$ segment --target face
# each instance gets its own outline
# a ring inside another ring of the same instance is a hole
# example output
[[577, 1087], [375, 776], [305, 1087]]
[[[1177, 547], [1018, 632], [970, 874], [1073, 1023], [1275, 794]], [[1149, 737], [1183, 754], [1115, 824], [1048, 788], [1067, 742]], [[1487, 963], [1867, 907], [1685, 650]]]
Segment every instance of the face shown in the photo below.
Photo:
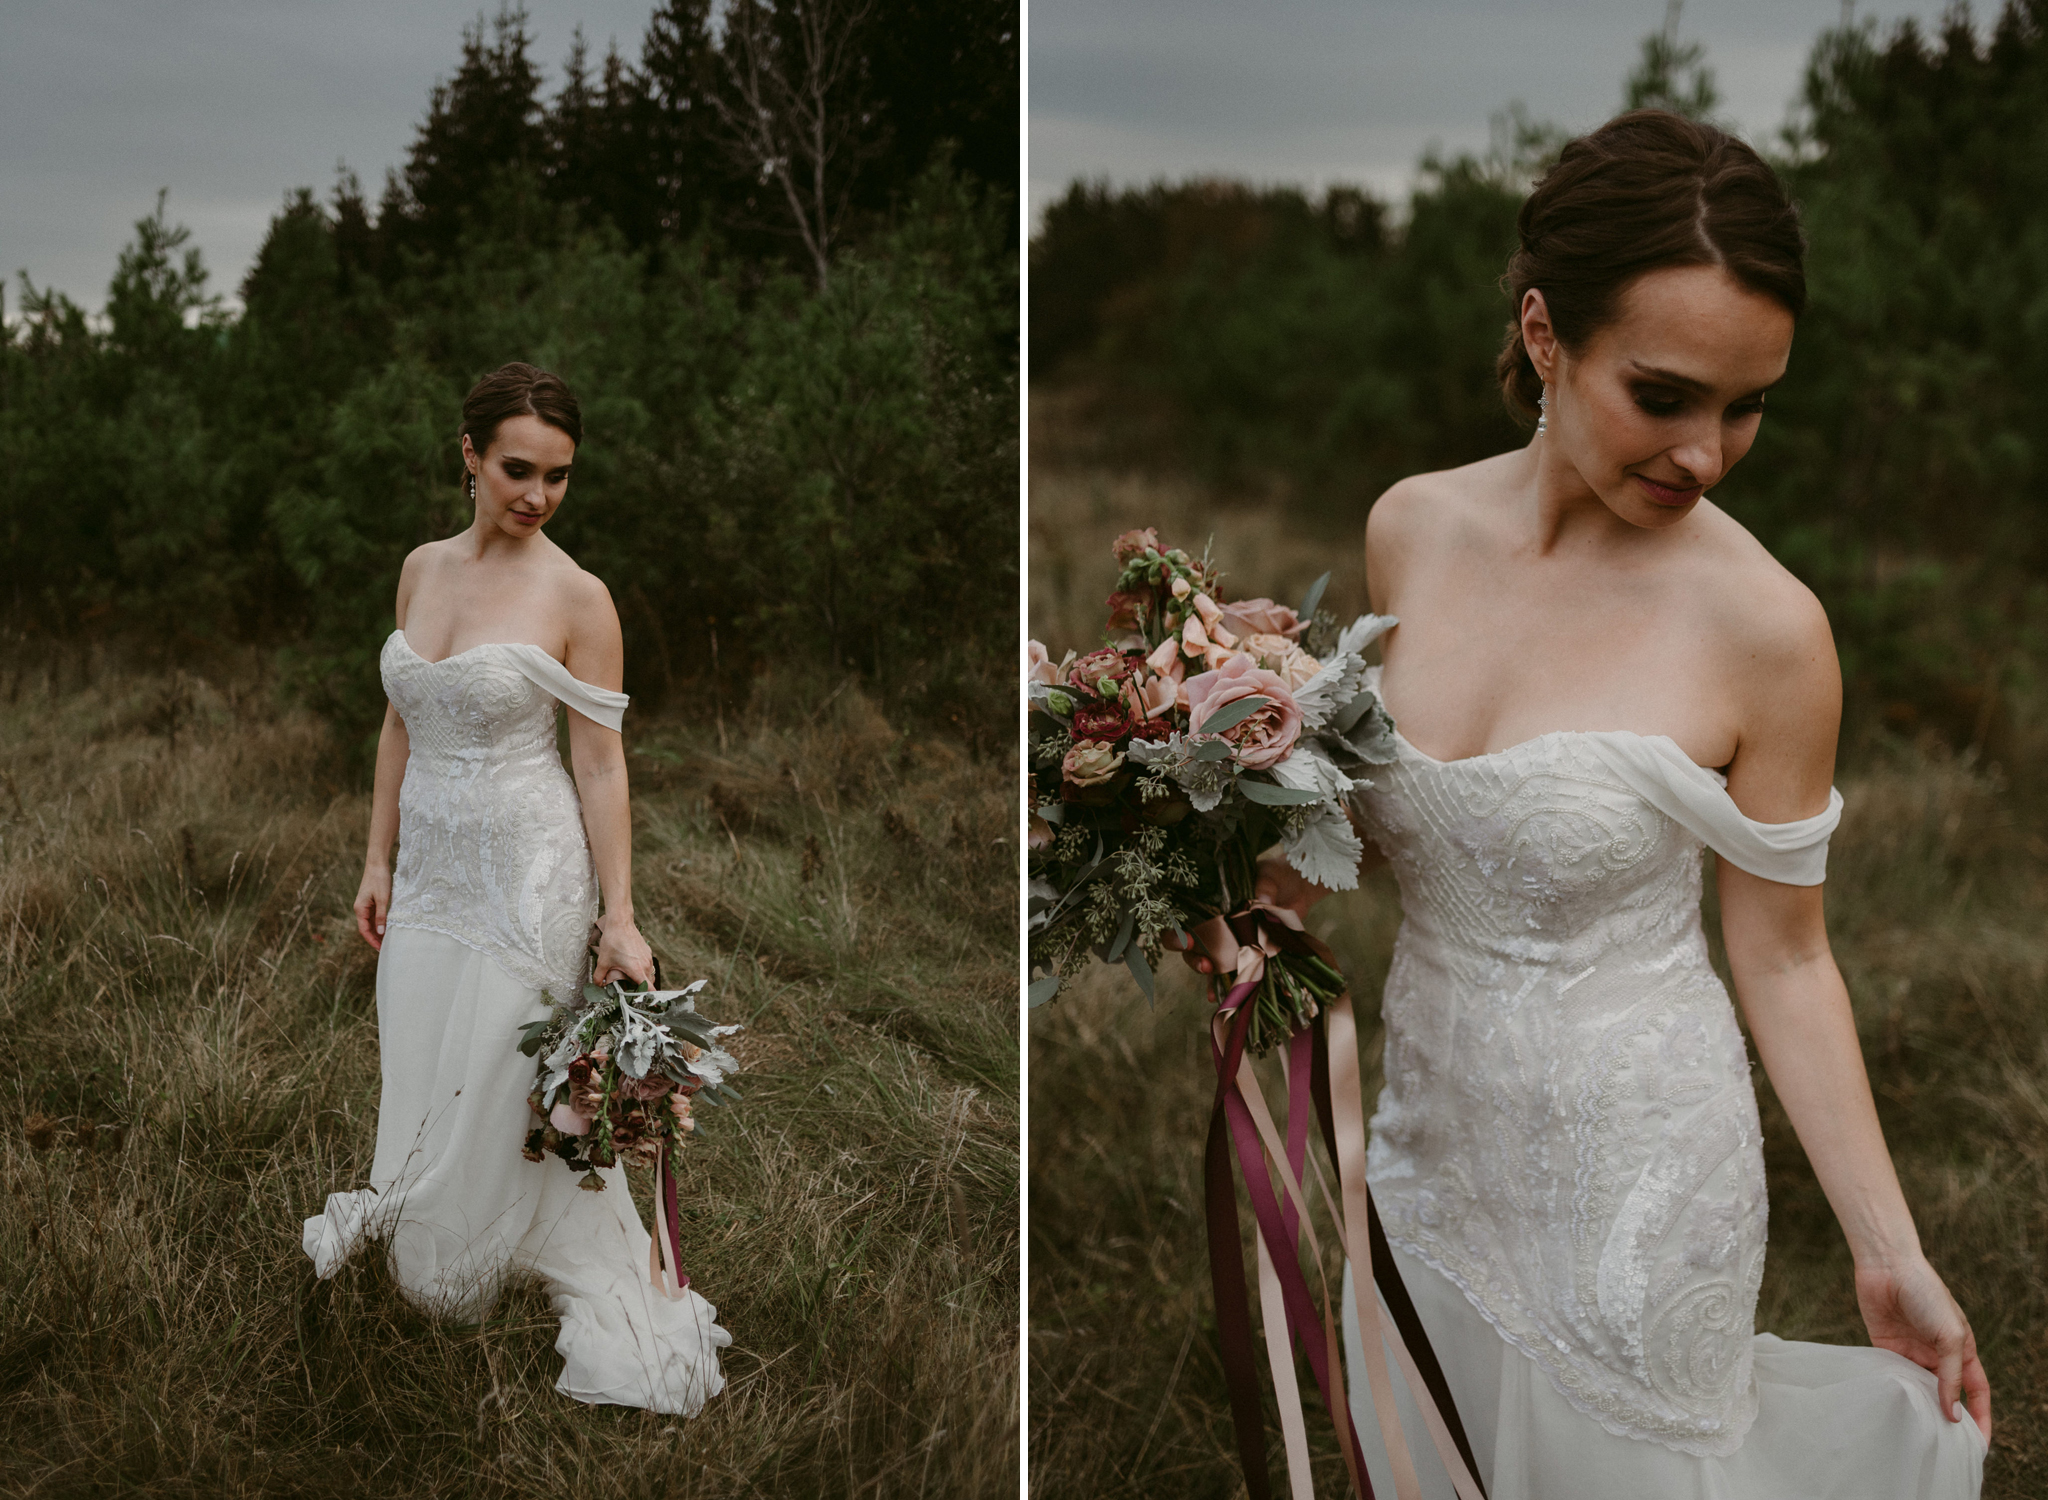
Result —
[[564, 496], [576, 446], [566, 433], [531, 415], [523, 414], [503, 420], [485, 453], [477, 455], [467, 434], [462, 438], [466, 469], [476, 477], [476, 510], [479, 523], [518, 538], [536, 535], [555, 511]]
[[1637, 526], [1656, 528], [1678, 523], [1751, 447], [1761, 421], [1765, 392], [1785, 371], [1794, 329], [1793, 315], [1774, 299], [1751, 290], [1717, 266], [1663, 267], [1644, 274], [1622, 291], [1616, 318], [1573, 351], [1557, 343], [1540, 291], [1526, 293], [1521, 318], [1532, 362], [1550, 387], [1545, 456], [1568, 465], [1615, 515]]

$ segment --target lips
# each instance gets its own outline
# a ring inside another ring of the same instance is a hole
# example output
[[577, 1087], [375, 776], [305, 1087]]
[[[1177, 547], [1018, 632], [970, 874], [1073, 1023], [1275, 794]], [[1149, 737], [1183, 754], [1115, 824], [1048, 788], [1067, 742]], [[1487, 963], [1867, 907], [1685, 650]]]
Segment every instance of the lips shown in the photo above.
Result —
[[1642, 475], [1633, 476], [1652, 502], [1667, 507], [1679, 507], [1691, 504], [1701, 496], [1704, 486], [1694, 485], [1683, 487], [1663, 484]]

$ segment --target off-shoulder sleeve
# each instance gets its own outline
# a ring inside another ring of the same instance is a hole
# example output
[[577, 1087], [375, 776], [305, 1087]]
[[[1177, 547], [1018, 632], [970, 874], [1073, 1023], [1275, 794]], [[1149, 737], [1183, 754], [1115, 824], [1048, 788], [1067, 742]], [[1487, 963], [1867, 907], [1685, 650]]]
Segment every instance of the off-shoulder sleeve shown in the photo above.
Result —
[[563, 703], [599, 724], [616, 732], [621, 729], [624, 710], [630, 702], [629, 695], [589, 684], [573, 676], [565, 666], [539, 647], [526, 645], [512, 653], [520, 670], [539, 686]]
[[1696, 764], [1669, 737], [1647, 737], [1618, 733], [1596, 733], [1586, 736], [1612, 771], [1648, 802], [1699, 837], [1716, 854], [1749, 873], [1784, 884], [1811, 886], [1824, 883], [1828, 841], [1840, 820], [1844, 799], [1831, 787], [1827, 810], [1800, 821], [1772, 824], [1753, 821], [1741, 814], [1718, 774]]

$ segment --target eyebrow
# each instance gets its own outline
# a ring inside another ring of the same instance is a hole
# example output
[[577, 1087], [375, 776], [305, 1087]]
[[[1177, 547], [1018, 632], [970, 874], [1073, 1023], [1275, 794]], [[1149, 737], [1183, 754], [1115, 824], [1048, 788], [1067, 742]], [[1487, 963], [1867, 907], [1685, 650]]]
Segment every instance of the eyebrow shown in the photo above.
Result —
[[[1639, 376], [1699, 394], [1711, 394], [1713, 388], [1707, 383], [1664, 368], [1647, 366], [1632, 360], [1630, 364]], [[1748, 393], [1752, 396], [1761, 396], [1771, 387], [1765, 386]]]
[[1631, 361], [1632, 367], [1641, 376], [1696, 393], [1709, 393], [1712, 387], [1707, 383], [1667, 369], [1646, 366], [1637, 361]]
[[545, 465], [533, 458], [515, 453], [504, 453], [500, 462], [525, 464], [530, 467], [551, 470], [560, 469], [565, 470], [571, 467], [573, 460], [557, 465]]

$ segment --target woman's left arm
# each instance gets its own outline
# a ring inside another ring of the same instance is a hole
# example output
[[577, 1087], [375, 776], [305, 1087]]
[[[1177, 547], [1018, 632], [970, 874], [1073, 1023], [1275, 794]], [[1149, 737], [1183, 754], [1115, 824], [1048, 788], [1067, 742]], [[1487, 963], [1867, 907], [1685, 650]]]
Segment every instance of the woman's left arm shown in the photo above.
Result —
[[[1717, 862], [1724, 938], [1734, 985], [1758, 1053], [1851, 1247], [1860, 1305], [1874, 1346], [1892, 1349], [1937, 1374], [1940, 1408], [1953, 1421], [1959, 1394], [1989, 1441], [1990, 1392], [1967, 1319], [1925, 1257], [1878, 1122], [1849, 997], [1827, 939], [1821, 886], [1793, 886], [1744, 872], [1724, 859]], [[1727, 787], [1747, 817], [1763, 822], [1791, 822], [1825, 808], [1832, 776], [1840, 709], [1839, 671], [1824, 620], [1816, 604], [1793, 653], [1765, 652], [1752, 701]]]
[[[598, 955], [592, 978], [601, 985], [619, 977], [652, 984], [653, 962], [651, 949], [636, 927], [632, 895], [631, 822], [622, 736], [572, 708], [567, 709], [571, 758], [593, 861], [603, 898]], [[616, 610], [603, 584], [586, 573], [578, 580], [588, 597], [576, 601], [564, 662], [574, 676], [585, 682], [618, 692], [623, 682], [623, 643]]]

